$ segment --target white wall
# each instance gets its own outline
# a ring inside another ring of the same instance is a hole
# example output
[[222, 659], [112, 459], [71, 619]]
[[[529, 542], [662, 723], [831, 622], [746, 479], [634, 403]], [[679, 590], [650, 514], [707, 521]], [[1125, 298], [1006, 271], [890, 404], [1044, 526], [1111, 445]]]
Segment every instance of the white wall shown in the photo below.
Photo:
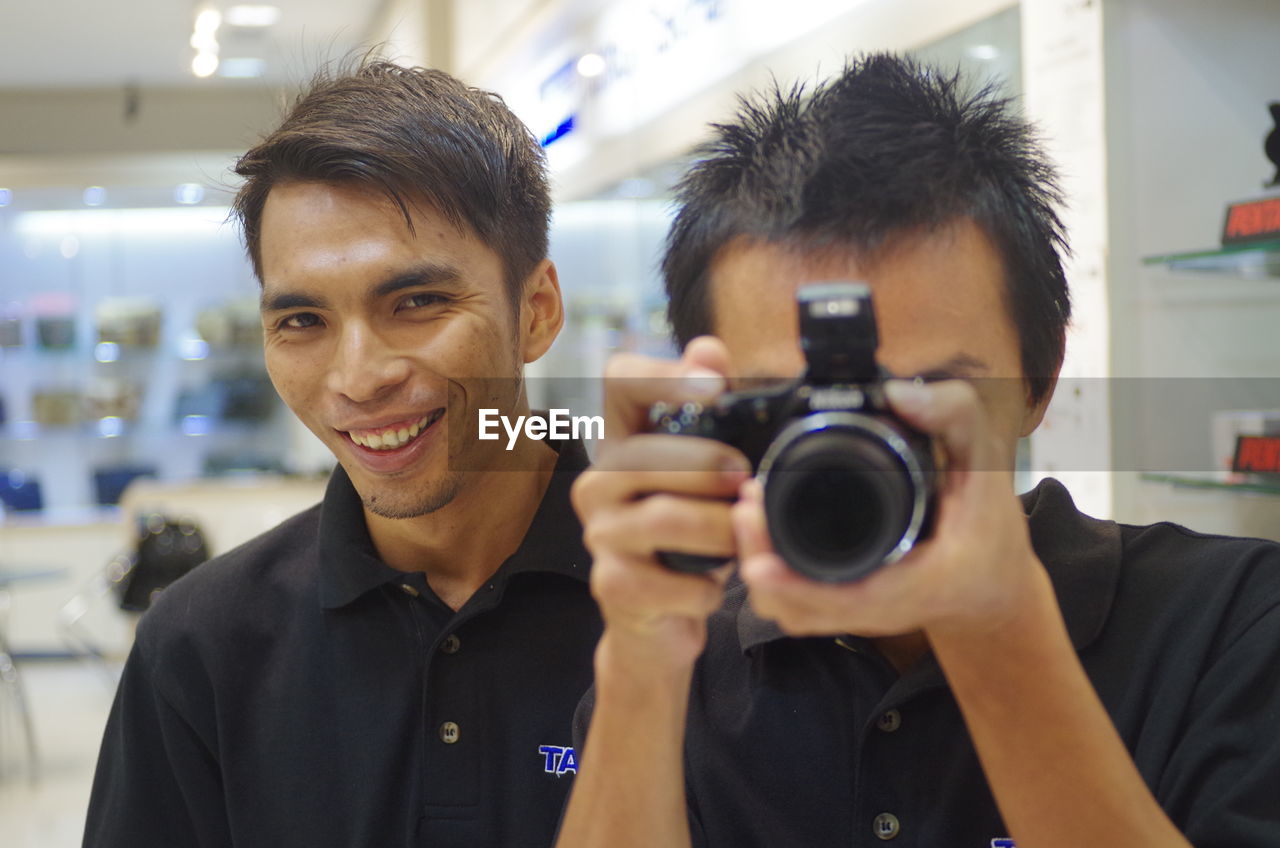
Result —
[[[1118, 464], [1151, 449], [1187, 457], [1185, 465], [1211, 465], [1209, 418], [1215, 404], [1240, 402], [1241, 377], [1280, 377], [1280, 279], [1245, 280], [1227, 276], [1175, 274], [1164, 267], [1143, 266], [1141, 257], [1216, 247], [1226, 203], [1258, 195], [1273, 172], [1261, 149], [1270, 124], [1266, 103], [1280, 99], [1280, 3], [1272, 0], [1108, 0], [1104, 3], [1110, 235], [1113, 400], [1116, 404], [1114, 452]], [[1116, 517], [1139, 522], [1171, 517], [1203, 530], [1280, 536], [1280, 497], [1190, 493], [1139, 481], [1132, 472], [1116, 478]], [[1129, 408], [1124, 399], [1145, 396], [1150, 409], [1168, 408], [1177, 393], [1201, 398], [1182, 420]], [[1188, 379], [1154, 382], [1153, 377]]]

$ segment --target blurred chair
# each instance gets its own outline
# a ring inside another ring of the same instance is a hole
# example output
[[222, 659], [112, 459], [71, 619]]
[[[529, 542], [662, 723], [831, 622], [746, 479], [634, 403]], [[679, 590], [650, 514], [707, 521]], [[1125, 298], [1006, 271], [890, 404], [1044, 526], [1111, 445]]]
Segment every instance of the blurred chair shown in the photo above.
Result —
[[39, 770], [38, 746], [31, 712], [8, 636], [9, 613], [12, 607], [12, 588], [20, 584], [62, 577], [66, 573], [65, 569], [34, 567], [0, 566], [0, 755], [4, 753], [5, 719], [10, 701], [16, 705], [18, 720], [26, 743], [29, 775], [32, 784], [38, 780]]

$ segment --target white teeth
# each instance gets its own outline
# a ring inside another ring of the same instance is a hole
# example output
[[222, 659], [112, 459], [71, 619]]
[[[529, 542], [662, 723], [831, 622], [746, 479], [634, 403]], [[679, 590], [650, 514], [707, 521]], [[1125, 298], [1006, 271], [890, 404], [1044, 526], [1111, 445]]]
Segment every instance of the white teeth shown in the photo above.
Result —
[[359, 433], [355, 431], [347, 431], [350, 438], [357, 444], [375, 450], [391, 450], [401, 447], [424, 430], [432, 419], [432, 415], [428, 415], [406, 428], [401, 428], [397, 431], [388, 431], [384, 433]]

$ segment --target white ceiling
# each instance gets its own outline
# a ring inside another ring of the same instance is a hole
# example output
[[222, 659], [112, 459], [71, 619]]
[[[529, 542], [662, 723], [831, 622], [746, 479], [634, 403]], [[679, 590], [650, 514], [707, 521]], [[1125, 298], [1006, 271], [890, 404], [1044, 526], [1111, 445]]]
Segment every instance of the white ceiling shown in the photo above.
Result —
[[[189, 44], [198, 3], [194, 0], [0, 0], [0, 89], [119, 87], [131, 83], [146, 87], [224, 86], [231, 84], [291, 84], [307, 79], [316, 65], [364, 46], [370, 23], [383, 0], [267, 0], [282, 10], [278, 23], [266, 31], [234, 28], [224, 24], [218, 31], [221, 58], [260, 58], [266, 60], [266, 73], [258, 81], [194, 77], [189, 70], [194, 51]], [[225, 9], [236, 0], [219, 0], [213, 5]]]

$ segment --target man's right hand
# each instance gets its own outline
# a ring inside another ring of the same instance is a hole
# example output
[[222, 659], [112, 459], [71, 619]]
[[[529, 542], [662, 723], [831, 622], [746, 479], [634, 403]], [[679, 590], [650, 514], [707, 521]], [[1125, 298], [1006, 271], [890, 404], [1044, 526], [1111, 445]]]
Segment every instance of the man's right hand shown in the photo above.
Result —
[[577, 479], [572, 492], [574, 506], [583, 522], [585, 543], [593, 556], [591, 586], [607, 625], [600, 649], [638, 674], [665, 669], [687, 671], [705, 646], [707, 617], [720, 606], [729, 565], [705, 574], [681, 574], [659, 563], [659, 552], [666, 551], [730, 558], [736, 553], [730, 511], [741, 483], [750, 476], [750, 464], [738, 450], [712, 439], [647, 433], [650, 408], [656, 403], [708, 402], [725, 389], [730, 360], [721, 342], [706, 336], [690, 343], [678, 363], [625, 354], [612, 357], [606, 369], [605, 404], [607, 432], [596, 464]]

